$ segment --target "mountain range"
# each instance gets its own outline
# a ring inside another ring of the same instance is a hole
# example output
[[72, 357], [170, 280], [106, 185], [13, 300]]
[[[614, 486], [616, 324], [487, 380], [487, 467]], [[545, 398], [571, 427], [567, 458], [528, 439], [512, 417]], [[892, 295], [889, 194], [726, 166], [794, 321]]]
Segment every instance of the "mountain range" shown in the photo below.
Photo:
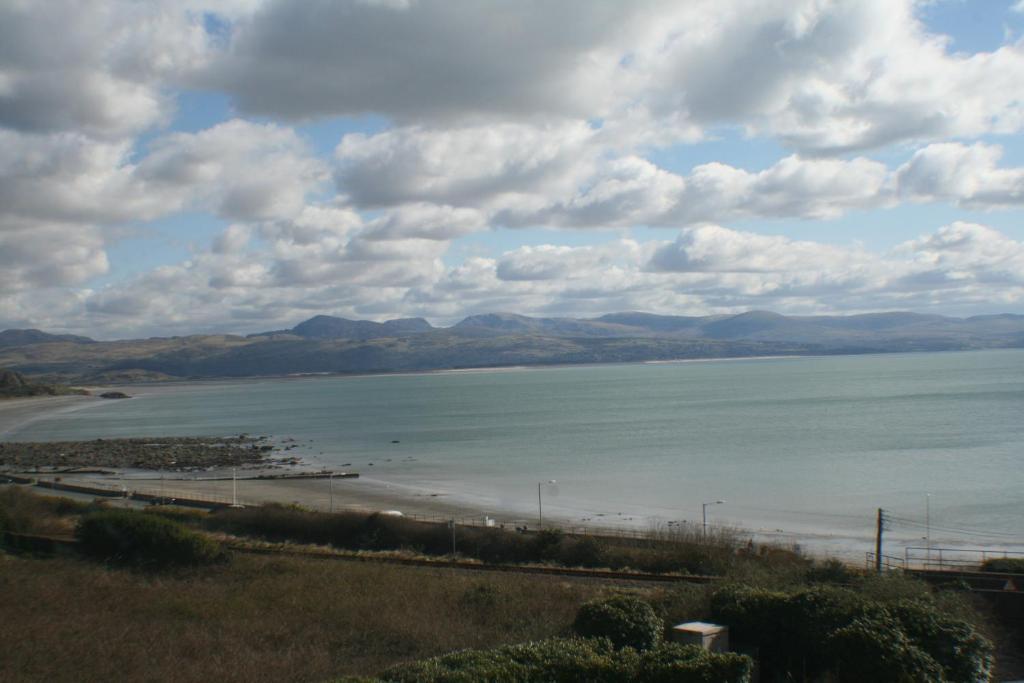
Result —
[[615, 313], [593, 318], [538, 318], [506, 313], [472, 315], [450, 327], [435, 327], [421, 317], [377, 322], [318, 315], [291, 328], [245, 336], [205, 335], [101, 342], [75, 335], [56, 335], [37, 330], [7, 330], [0, 333], [0, 366], [53, 380], [85, 382], [114, 382], [192, 378], [260, 376], [315, 373], [366, 373], [518, 365], [618, 362], [728, 357], [926, 351], [1024, 347], [1024, 316], [1008, 314], [961, 318], [901, 312], [840, 316], [786, 316], [761, 310], [741, 314], [696, 317], [659, 315], [637, 312]]

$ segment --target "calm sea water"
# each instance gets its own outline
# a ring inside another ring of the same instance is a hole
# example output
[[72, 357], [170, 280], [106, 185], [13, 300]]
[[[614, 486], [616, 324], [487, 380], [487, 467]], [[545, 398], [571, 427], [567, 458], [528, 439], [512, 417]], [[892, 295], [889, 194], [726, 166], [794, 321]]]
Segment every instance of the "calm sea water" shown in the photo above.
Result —
[[708, 508], [709, 521], [806, 536], [818, 532], [844, 539], [870, 539], [878, 506], [905, 521], [893, 522], [890, 537], [908, 544], [924, 536], [928, 493], [932, 542], [1009, 546], [1024, 545], [1024, 349], [978, 352], [771, 359], [575, 367], [418, 375], [264, 380], [190, 386], [61, 415], [26, 426], [8, 439], [49, 440], [137, 435], [215, 435], [245, 432], [303, 439], [295, 453], [327, 466], [346, 464], [373, 479], [420, 488], [489, 509], [501, 509], [527, 516], [537, 513], [537, 482], [558, 481], [544, 488], [545, 512], [569, 520], [631, 525], [700, 518], [703, 502], [725, 500]]

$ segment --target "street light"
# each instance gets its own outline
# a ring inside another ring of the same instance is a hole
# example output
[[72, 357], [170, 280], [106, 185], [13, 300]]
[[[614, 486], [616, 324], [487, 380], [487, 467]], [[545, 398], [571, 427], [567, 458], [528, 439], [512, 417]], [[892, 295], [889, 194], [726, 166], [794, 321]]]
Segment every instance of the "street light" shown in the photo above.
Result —
[[538, 527], [540, 530], [543, 526], [542, 505], [542, 486], [546, 484], [550, 485], [557, 484], [556, 480], [552, 479], [545, 482], [538, 482], [537, 486], [538, 496]]
[[926, 537], [927, 559], [930, 564], [931, 558], [930, 522], [930, 500], [931, 494], [926, 492]]
[[721, 500], [717, 500], [712, 502], [706, 502], [702, 503], [703, 537], [706, 538], [707, 530], [707, 507], [710, 505], [724, 504], [727, 501]]

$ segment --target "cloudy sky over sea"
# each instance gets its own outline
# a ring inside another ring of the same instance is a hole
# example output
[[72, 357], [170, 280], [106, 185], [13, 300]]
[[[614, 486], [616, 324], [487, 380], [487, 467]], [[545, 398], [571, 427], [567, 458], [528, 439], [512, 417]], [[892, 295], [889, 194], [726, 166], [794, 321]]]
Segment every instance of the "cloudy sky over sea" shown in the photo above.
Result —
[[962, 315], [1024, 310], [1024, 0], [688, 0], [524, 0], [148, 1], [0, 0], [0, 327], [36, 327], [104, 338], [209, 331], [251, 332], [290, 326], [317, 313], [372, 319], [421, 316], [441, 325], [481, 311], [583, 316], [628, 310], [690, 315], [766, 309], [794, 315], [900, 310]]

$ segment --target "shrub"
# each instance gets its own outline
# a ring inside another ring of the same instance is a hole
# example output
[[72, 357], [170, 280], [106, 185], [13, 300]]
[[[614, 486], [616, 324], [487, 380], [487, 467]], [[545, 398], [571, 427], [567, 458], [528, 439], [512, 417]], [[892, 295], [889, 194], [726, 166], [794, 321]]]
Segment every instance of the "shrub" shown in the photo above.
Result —
[[749, 657], [733, 653], [713, 653], [694, 645], [681, 645], [667, 642], [659, 647], [642, 654], [639, 664], [637, 680], [653, 683], [708, 683], [729, 682], [744, 683], [750, 680], [754, 662]]
[[989, 681], [993, 665], [993, 646], [967, 622], [944, 615], [931, 604], [904, 600], [890, 608], [902, 629], [914, 643], [941, 665], [943, 672], [948, 680], [971, 683]]
[[564, 540], [564, 534], [560, 529], [554, 528], [540, 530], [534, 537], [532, 541], [532, 548], [534, 556], [538, 559], [544, 561], [549, 561], [558, 559]]
[[562, 552], [560, 559], [565, 566], [600, 567], [606, 563], [604, 550], [601, 544], [592, 537], [586, 536], [567, 543]]
[[177, 523], [158, 516], [127, 510], [109, 510], [88, 514], [81, 519], [75, 531], [82, 552], [88, 556], [112, 563], [152, 569], [176, 566], [185, 566], [209, 564], [225, 559], [225, 555], [217, 543]]
[[623, 595], [613, 597], [589, 601], [581, 606], [574, 621], [573, 630], [582, 637], [608, 638], [617, 648], [630, 647], [639, 650], [646, 650], [652, 648], [662, 639], [663, 623], [649, 604], [635, 597]]
[[985, 561], [981, 566], [981, 571], [986, 572], [1009, 573], [1017, 573], [1024, 574], [1024, 558], [994, 558]]
[[833, 659], [833, 669], [843, 683], [861, 683], [865, 681], [892, 681], [902, 683], [930, 683], [943, 680], [942, 669], [934, 659], [911, 642], [895, 620], [887, 616], [856, 619], [848, 625], [832, 631], [826, 640], [826, 646]]
[[590, 681], [610, 683], [629, 679], [636, 667], [637, 655], [633, 650], [617, 651], [607, 640], [552, 639], [502, 647], [491, 650], [466, 650], [414, 663], [391, 668], [382, 674], [381, 680], [397, 683], [475, 683], [479, 681], [519, 683], [556, 681], [585, 683]]
[[[945, 614], [932, 602], [899, 598], [887, 603], [844, 589], [821, 586], [791, 594], [739, 587], [721, 588], [712, 598], [712, 614], [715, 619], [729, 625], [733, 642], [740, 646], [760, 648], [762, 670], [766, 676], [785, 677], [802, 671], [813, 677], [832, 672], [840, 674], [843, 680], [920, 680], [987, 681], [992, 667], [992, 646], [966, 621]], [[869, 675], [872, 666], [890, 666], [894, 657], [902, 662], [888, 678]]]
[[811, 583], [842, 584], [850, 584], [859, 576], [856, 572], [839, 560], [835, 559], [828, 559], [824, 563], [811, 565], [806, 572], [806, 580]]
[[750, 680], [751, 660], [742, 655], [709, 653], [693, 646], [665, 645], [641, 654], [631, 648], [617, 649], [606, 639], [552, 639], [530, 643], [506, 646], [486, 651], [468, 650], [388, 669], [381, 675], [381, 680], [396, 683], [474, 683], [479, 680], [500, 683], [548, 683], [555, 680], [561, 683], [608, 683], [626, 681], [645, 683], [746, 683]]

